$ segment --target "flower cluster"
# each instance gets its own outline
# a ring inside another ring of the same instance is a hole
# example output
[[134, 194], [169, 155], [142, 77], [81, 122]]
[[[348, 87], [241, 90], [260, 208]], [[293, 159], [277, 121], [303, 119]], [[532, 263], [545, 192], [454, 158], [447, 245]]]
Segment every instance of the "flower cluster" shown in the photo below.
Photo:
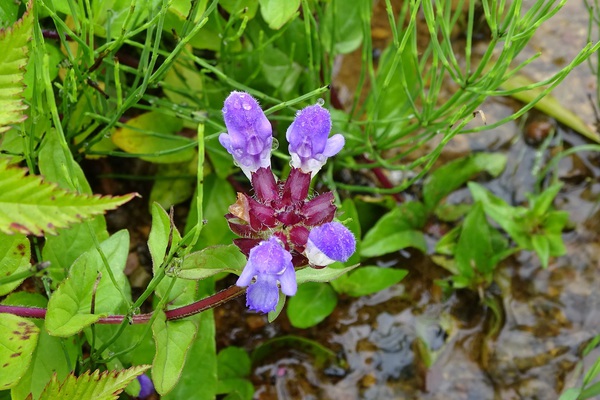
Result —
[[286, 133], [291, 157], [291, 172], [285, 181], [277, 180], [271, 171], [270, 164], [272, 141], [272, 127], [255, 99], [247, 93], [234, 91], [227, 97], [222, 111], [228, 132], [219, 135], [219, 141], [233, 157], [235, 162], [251, 181], [255, 196], [238, 193], [237, 201], [229, 207], [229, 212], [226, 216], [231, 230], [239, 236], [234, 242], [247, 257], [248, 261], [236, 284], [241, 287], [247, 286], [247, 305], [250, 309], [266, 313], [274, 310], [279, 300], [279, 291], [288, 296], [293, 296], [297, 289], [295, 268], [308, 265], [315, 268], [321, 268], [336, 261], [345, 262], [354, 253], [356, 245], [354, 236], [343, 224], [333, 221], [336, 210], [333, 193], [329, 192], [309, 198], [310, 181], [326, 162], [327, 158], [337, 154], [344, 146], [344, 136], [337, 134], [329, 138], [331, 119], [328, 111], [319, 104], [307, 107], [299, 111]]

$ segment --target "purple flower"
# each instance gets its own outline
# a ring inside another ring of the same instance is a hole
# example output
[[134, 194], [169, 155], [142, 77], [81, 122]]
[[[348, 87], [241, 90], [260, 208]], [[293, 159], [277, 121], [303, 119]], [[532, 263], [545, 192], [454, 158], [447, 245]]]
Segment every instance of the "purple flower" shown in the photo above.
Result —
[[336, 261], [343, 262], [347, 261], [355, 251], [356, 247], [356, 241], [353, 234], [343, 224], [336, 222], [330, 222], [314, 228], [310, 231], [306, 247], [305, 254], [311, 264], [318, 266], [326, 266]]
[[[252, 310], [267, 313], [274, 310], [279, 300], [279, 289], [277, 283], [279, 281], [282, 293], [289, 296], [295, 295], [297, 287], [295, 272], [292, 262], [292, 257], [290, 253], [283, 248], [281, 243], [276, 237], [271, 237], [269, 240], [263, 241], [251, 249], [249, 254], [248, 261], [237, 281], [236, 285], [241, 287], [248, 286], [246, 305]], [[254, 276], [256, 281], [252, 283]]]
[[233, 157], [235, 161], [249, 179], [251, 179], [251, 173], [262, 167], [266, 168], [270, 166], [270, 157], [272, 146], [272, 127], [256, 100], [249, 93], [233, 91], [225, 101], [222, 111], [224, 119], [228, 132], [220, 134], [219, 139], [221, 144]]
[[145, 399], [152, 395], [154, 392], [154, 387], [152, 381], [147, 375], [143, 374], [137, 377], [141, 387], [138, 396], [141, 399]]
[[328, 110], [317, 104], [313, 106], [309, 106], [298, 112], [295, 119], [286, 132], [286, 138], [289, 143], [289, 152], [292, 159], [291, 163], [292, 167], [301, 169], [304, 173], [310, 173], [312, 178], [317, 173], [326, 162], [328, 158], [338, 153], [344, 145], [345, 139], [340, 133], [328, 138], [331, 128], [331, 118]]

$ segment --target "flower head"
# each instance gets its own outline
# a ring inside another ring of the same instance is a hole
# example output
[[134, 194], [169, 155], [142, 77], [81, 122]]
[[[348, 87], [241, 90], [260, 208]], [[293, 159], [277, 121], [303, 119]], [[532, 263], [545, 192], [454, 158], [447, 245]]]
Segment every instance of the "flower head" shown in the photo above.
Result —
[[222, 111], [227, 131], [219, 136], [220, 143], [233, 157], [236, 162], [249, 179], [251, 179], [251, 173], [262, 167], [266, 168], [270, 166], [270, 157], [272, 145], [272, 127], [256, 100], [250, 94], [243, 92], [233, 91], [226, 99]]
[[289, 151], [292, 159], [291, 163], [292, 167], [301, 169], [304, 173], [310, 173], [313, 177], [321, 168], [326, 162], [328, 158], [338, 153], [343, 147], [345, 142], [344, 138], [340, 133], [328, 138], [331, 128], [331, 118], [328, 110], [317, 104], [305, 108], [298, 112], [295, 119], [286, 132], [286, 138], [289, 143]]
[[[247, 306], [252, 310], [266, 313], [274, 310], [279, 300], [279, 290], [277, 282], [280, 283], [282, 293], [289, 296], [295, 295], [297, 287], [295, 272], [292, 262], [292, 255], [282, 247], [281, 243], [276, 237], [272, 237], [267, 240], [263, 241], [251, 249], [249, 254], [248, 261], [237, 281], [235, 285], [243, 287], [248, 286], [247, 295]], [[253, 278], [257, 279], [252, 283]]]
[[309, 234], [306, 246], [305, 255], [311, 264], [318, 266], [326, 266], [336, 261], [343, 262], [347, 261], [355, 251], [356, 247], [356, 241], [354, 235], [345, 226], [338, 222], [329, 222], [312, 229]]

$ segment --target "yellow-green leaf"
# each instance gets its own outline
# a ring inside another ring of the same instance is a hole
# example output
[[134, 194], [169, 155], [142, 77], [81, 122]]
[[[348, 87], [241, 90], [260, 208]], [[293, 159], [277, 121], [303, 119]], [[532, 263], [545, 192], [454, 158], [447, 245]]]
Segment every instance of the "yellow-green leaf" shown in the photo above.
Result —
[[7, 161], [3, 159], [0, 163], [0, 232], [9, 234], [16, 233], [29, 234], [41, 236], [46, 233], [55, 234], [57, 228], [63, 228], [93, 216], [115, 208], [132, 199], [136, 194], [131, 194], [113, 197], [109, 196], [93, 196], [75, 193], [59, 188], [54, 184], [44, 183], [41, 177], [32, 175], [26, 176], [26, 170], [19, 168], [9, 168]]
[[34, 323], [23, 318], [10, 314], [0, 314], [0, 390], [8, 389], [17, 384], [27, 370], [37, 343], [39, 330]]
[[148, 161], [158, 163], [168, 163], [189, 161], [195, 156], [195, 140], [176, 135], [183, 127], [183, 123], [181, 119], [158, 112], [150, 112], [138, 116], [129, 120], [126, 125], [116, 130], [111, 137], [113, 142], [120, 148], [128, 153], [139, 154], [139, 158]]
[[149, 364], [133, 367], [119, 371], [107, 371], [100, 373], [99, 369], [91, 373], [88, 371], [77, 377], [71, 374], [62, 383], [54, 376], [42, 393], [40, 400], [74, 399], [81, 400], [110, 400], [117, 399], [125, 387], [134, 379], [150, 368]]
[[0, 133], [7, 131], [11, 125], [22, 121], [27, 118], [23, 111], [27, 108], [22, 99], [25, 88], [24, 81], [25, 67], [27, 63], [28, 46], [27, 45], [32, 36], [32, 28], [33, 16], [31, 12], [31, 2], [29, 2], [26, 13], [11, 28], [5, 29], [0, 29], [0, 70]]

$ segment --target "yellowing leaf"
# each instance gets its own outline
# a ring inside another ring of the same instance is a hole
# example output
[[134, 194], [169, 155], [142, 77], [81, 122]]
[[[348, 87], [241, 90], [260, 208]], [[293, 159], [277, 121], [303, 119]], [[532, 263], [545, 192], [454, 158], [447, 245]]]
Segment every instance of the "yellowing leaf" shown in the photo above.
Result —
[[[49, 382], [39, 400], [74, 399], [81, 400], [108, 400], [117, 399], [119, 395], [128, 384], [138, 376], [143, 374], [151, 366], [147, 365], [142, 365], [119, 371], [107, 371], [100, 373], [99, 369], [91, 373], [88, 371], [78, 377], [70, 374], [63, 382], [59, 382], [56, 376]], [[32, 399], [31, 394], [27, 399]]]
[[150, 112], [136, 117], [128, 121], [127, 125], [116, 130], [111, 137], [113, 142], [120, 148], [128, 153], [139, 154], [139, 158], [148, 161], [158, 163], [170, 163], [188, 161], [194, 157], [196, 142], [186, 137], [174, 135], [183, 128], [183, 120], [157, 112]]
[[16, 385], [27, 370], [37, 343], [39, 330], [34, 323], [21, 317], [2, 313], [0, 316], [0, 390], [4, 390]]
[[[0, 277], [5, 277], [25, 271], [30, 267], [30, 244], [28, 238], [24, 235], [7, 235], [0, 232]], [[0, 285], [0, 296], [5, 295], [13, 290], [21, 284], [26, 277], [22, 278], [2, 285]]]
[[26, 170], [18, 168], [8, 168], [8, 161], [2, 160], [0, 164], [0, 232], [9, 234], [13, 233], [32, 234], [41, 237], [44, 233], [55, 234], [57, 228], [63, 228], [90, 217], [115, 208], [132, 199], [136, 193], [114, 197], [108, 196], [93, 196], [75, 193], [59, 188], [55, 184], [44, 183], [41, 177], [32, 175], [25, 176]]
[[32, 3], [28, 3], [27, 12], [10, 29], [0, 29], [0, 72], [0, 133], [7, 131], [10, 127], [9, 125], [21, 122], [27, 117], [23, 112], [27, 107], [22, 100], [23, 93], [25, 89], [24, 81], [25, 67], [27, 63], [27, 57], [28, 49], [27, 44], [32, 35], [32, 26], [33, 16], [30, 11]]

